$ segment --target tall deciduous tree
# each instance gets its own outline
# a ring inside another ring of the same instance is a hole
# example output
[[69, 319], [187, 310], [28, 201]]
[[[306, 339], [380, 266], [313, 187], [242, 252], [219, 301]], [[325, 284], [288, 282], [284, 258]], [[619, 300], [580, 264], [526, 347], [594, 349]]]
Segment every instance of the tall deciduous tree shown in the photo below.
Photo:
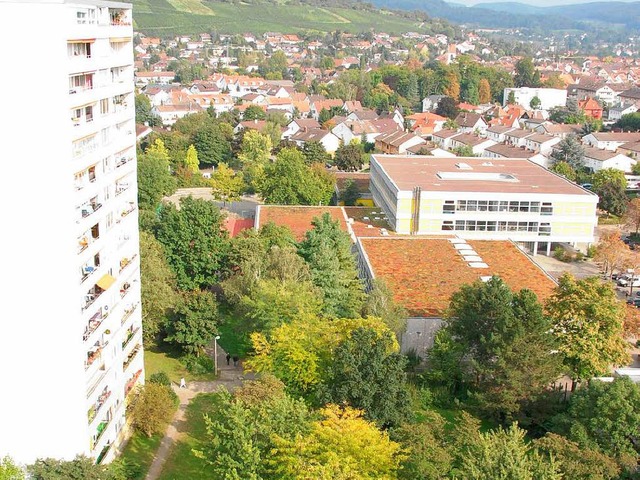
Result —
[[133, 428], [138, 431], [149, 437], [158, 434], [163, 434], [167, 426], [171, 421], [178, 404], [176, 396], [171, 387], [155, 383], [148, 383], [138, 388], [127, 408]]
[[188, 197], [180, 199], [180, 209], [166, 203], [160, 213], [160, 221], [157, 228], [157, 238], [164, 246], [168, 261], [176, 276], [178, 287], [183, 290], [191, 290], [207, 287], [217, 283], [221, 278], [226, 266], [226, 259], [229, 248], [228, 232], [223, 227], [224, 216], [213, 202]]
[[491, 87], [487, 79], [484, 78], [479, 81], [478, 91], [479, 99], [480, 103], [489, 103], [491, 100]]
[[278, 154], [275, 162], [265, 166], [264, 177], [257, 190], [266, 203], [273, 204], [296, 205], [309, 205], [328, 204], [333, 193], [333, 186], [332, 177], [323, 172], [306, 165], [302, 153], [295, 149], [289, 148], [284, 148]]
[[553, 322], [553, 332], [558, 341], [558, 349], [563, 357], [565, 366], [574, 381], [584, 380], [607, 373], [612, 365], [624, 365], [630, 360], [623, 337], [624, 305], [618, 299], [611, 285], [595, 277], [577, 280], [568, 273], [559, 278], [559, 284], [545, 306]]
[[363, 152], [362, 145], [358, 143], [352, 143], [347, 145], [341, 145], [337, 150], [335, 154], [335, 164], [339, 170], [346, 171], [357, 171], [361, 169], [363, 165]]
[[583, 448], [596, 450], [615, 458], [623, 464], [635, 466], [639, 451], [636, 440], [640, 426], [640, 413], [636, 407], [640, 399], [640, 387], [627, 377], [620, 377], [609, 383], [593, 380], [585, 387], [577, 390], [570, 399], [568, 411], [558, 416], [554, 419], [555, 430], [566, 435]]
[[158, 336], [163, 329], [176, 299], [175, 287], [176, 283], [175, 275], [167, 262], [163, 246], [151, 233], [140, 231], [140, 238], [142, 319], [145, 343], [151, 344], [156, 341]]
[[323, 418], [312, 423], [310, 432], [306, 435], [299, 435], [292, 439], [277, 439], [273, 462], [277, 478], [284, 478], [299, 480], [310, 479], [371, 479], [390, 480], [395, 479], [403, 457], [400, 445], [390, 440], [387, 433], [381, 431], [373, 424], [362, 418], [361, 412], [350, 407], [341, 407], [334, 405], [329, 405], [321, 410]]
[[535, 75], [536, 71], [532, 59], [529, 57], [524, 57], [516, 63], [516, 73], [514, 81], [516, 87], [534, 87], [538, 86]]
[[237, 173], [224, 163], [220, 163], [212, 175], [211, 179], [212, 193], [213, 197], [218, 200], [222, 200], [224, 204], [240, 199], [245, 185], [242, 175]]
[[351, 250], [351, 242], [347, 233], [341, 230], [338, 221], [331, 220], [330, 214], [326, 213], [320, 218], [315, 218], [312, 222], [313, 228], [306, 233], [304, 239], [300, 244], [299, 252], [310, 266], [314, 284], [321, 290], [324, 298], [323, 309], [324, 314], [330, 317], [357, 317], [363, 305], [364, 297], [363, 286], [358, 277], [355, 260]]
[[[466, 384], [471, 387], [471, 392], [481, 409], [503, 421], [510, 419], [522, 412], [522, 407], [537, 398], [559, 374], [559, 360], [553, 352], [556, 348], [549, 318], [544, 315], [535, 295], [531, 291], [523, 290], [514, 294], [502, 280], [493, 276], [488, 282], [477, 281], [472, 285], [465, 285], [452, 296], [446, 329], [454, 340], [461, 345], [467, 354], [459, 360], [463, 363], [461, 370]], [[436, 344], [434, 350], [443, 346]]]
[[636, 197], [629, 201], [624, 219], [625, 225], [633, 230], [636, 236], [640, 230], [640, 198]]
[[446, 74], [445, 79], [445, 86], [442, 92], [449, 97], [451, 97], [454, 101], [458, 101], [460, 97], [460, 85], [459, 80], [457, 75], [453, 71]]
[[450, 97], [441, 98], [438, 104], [435, 114], [451, 119], [455, 119], [458, 115], [459, 111], [456, 100]]
[[169, 154], [161, 139], [156, 139], [154, 143], [148, 147], [144, 154], [140, 155], [138, 159], [138, 199], [140, 208], [155, 209], [158, 205], [163, 197], [167, 195], [171, 195], [175, 190], [176, 183], [170, 172]]
[[192, 143], [188, 148], [184, 161], [185, 167], [195, 174], [199, 174], [199, 167], [198, 152]]
[[574, 181], [577, 179], [577, 174], [573, 167], [567, 162], [563, 160], [556, 160], [554, 164], [549, 169], [553, 171], [558, 174], [563, 176], [569, 180]]
[[185, 353], [198, 355], [203, 352], [205, 347], [210, 344], [217, 332], [218, 324], [218, 317], [217, 304], [214, 294], [208, 291], [196, 291], [184, 292], [173, 309], [173, 313], [166, 327], [167, 335], [164, 340], [181, 348]]
[[383, 427], [397, 426], [409, 416], [409, 401], [404, 370], [406, 359], [397, 353], [390, 353], [393, 343], [391, 333], [381, 337], [374, 329], [358, 328], [335, 349], [328, 373], [319, 394], [322, 401], [339, 404], [345, 403], [364, 411], [365, 417]]
[[254, 191], [258, 189], [264, 177], [264, 169], [268, 162], [271, 154], [272, 146], [272, 142], [270, 136], [259, 132], [255, 130], [249, 130], [244, 133], [238, 158], [242, 167], [245, 181], [249, 188]]
[[[120, 471], [116, 465], [96, 465], [93, 459], [80, 455], [72, 460], [62, 460], [50, 458], [40, 459], [27, 467], [28, 478], [34, 480], [127, 480], [124, 472]], [[0, 475], [3, 480], [21, 480], [25, 478], [24, 474], [5, 478]]]
[[208, 166], [216, 166], [222, 162], [228, 162], [231, 157], [231, 147], [230, 142], [223, 131], [222, 126], [218, 124], [210, 125], [198, 131], [194, 136], [194, 144], [199, 154], [199, 159], [202, 164]]
[[406, 331], [408, 313], [403, 307], [394, 301], [392, 292], [386, 283], [383, 279], [374, 279], [372, 288], [368, 294], [364, 305], [363, 312], [365, 316], [371, 316], [381, 318], [391, 331], [395, 333], [398, 338]]
[[595, 191], [598, 193], [599, 199], [598, 207], [603, 210], [613, 215], [620, 216], [625, 215], [628, 200], [625, 193], [625, 189], [616, 183], [608, 182]]
[[0, 480], [25, 480], [25, 474], [23, 470], [18, 466], [17, 466], [10, 456], [6, 456], [0, 460]]
[[611, 277], [615, 270], [619, 270], [624, 267], [628, 256], [630, 252], [629, 248], [622, 241], [618, 232], [605, 231], [600, 235], [600, 239], [597, 245], [596, 250], [595, 260], [603, 263], [605, 273]]
[[331, 159], [330, 155], [327, 153], [325, 148], [320, 142], [316, 141], [309, 141], [304, 144], [302, 151], [305, 158], [305, 162], [309, 165], [319, 163], [323, 165], [329, 162]]

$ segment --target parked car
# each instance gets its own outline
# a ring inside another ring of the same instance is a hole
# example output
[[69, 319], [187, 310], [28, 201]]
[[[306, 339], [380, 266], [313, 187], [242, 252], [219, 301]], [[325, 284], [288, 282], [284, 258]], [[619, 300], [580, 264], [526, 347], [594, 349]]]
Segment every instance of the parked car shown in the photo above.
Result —
[[618, 286], [627, 287], [631, 286], [635, 288], [636, 287], [640, 287], [640, 277], [632, 277], [627, 278], [620, 278], [618, 281]]

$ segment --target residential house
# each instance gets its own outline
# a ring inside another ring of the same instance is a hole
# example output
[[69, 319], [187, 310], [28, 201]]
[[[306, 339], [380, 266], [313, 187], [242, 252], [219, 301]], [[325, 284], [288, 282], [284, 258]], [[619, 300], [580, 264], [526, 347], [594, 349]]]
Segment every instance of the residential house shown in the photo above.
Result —
[[575, 92], [575, 99], [579, 101], [589, 97], [605, 102], [608, 105], [612, 105], [616, 103], [616, 98], [619, 92], [616, 92], [611, 86], [606, 84], [601, 80], [597, 80], [585, 78], [580, 80], [578, 84], [576, 84], [573, 91]]
[[422, 100], [422, 112], [435, 112], [438, 106], [440, 100], [446, 97], [446, 95], [430, 95]]
[[523, 147], [517, 147], [506, 144], [496, 144], [486, 148], [481, 157], [500, 159], [506, 159], [515, 158], [526, 159], [531, 161], [546, 168], [549, 166], [549, 158], [541, 153], [530, 150]]
[[620, 146], [617, 150], [617, 152], [628, 156], [634, 159], [638, 159], [638, 155], [640, 152], [640, 141], [638, 142], [632, 142], [626, 143]]
[[310, 113], [312, 117], [317, 120], [319, 119], [320, 113], [323, 110], [330, 111], [332, 107], [342, 108], [344, 104], [343, 100], [339, 99], [327, 99], [323, 97], [316, 99], [312, 99], [310, 106]]
[[514, 130], [516, 128], [506, 126], [494, 125], [496, 126], [491, 126], [487, 129], [485, 133], [488, 139], [490, 139], [498, 143], [501, 143], [505, 141], [505, 134]]
[[595, 172], [602, 169], [608, 168], [612, 168], [624, 171], [626, 173], [631, 173], [633, 165], [635, 165], [637, 161], [624, 154], [608, 150], [585, 146], [584, 151], [583, 162], [585, 166]]
[[149, 84], [153, 84], [166, 85], [171, 84], [175, 79], [175, 73], [166, 71], [165, 72], [159, 71], [161, 72], [146, 72], [136, 71], [134, 74], [136, 86], [144, 86]]
[[531, 101], [536, 97], [540, 100], [540, 104], [539, 108], [543, 110], [549, 110], [555, 107], [562, 107], [566, 105], [567, 95], [567, 90], [550, 88], [510, 87], [504, 89], [503, 105], [507, 105], [509, 97], [512, 93], [516, 104], [527, 110], [532, 108]]
[[329, 154], [333, 155], [339, 147], [341, 143], [340, 139], [330, 131], [317, 128], [310, 128], [312, 129], [301, 130], [290, 136], [288, 140], [295, 142], [298, 146], [303, 147], [306, 142], [318, 142], [322, 144], [325, 149]]
[[435, 145], [445, 150], [449, 150], [451, 146], [452, 138], [462, 134], [456, 130], [452, 129], [444, 129], [439, 131], [432, 134], [432, 140]]
[[582, 142], [598, 149], [603, 149], [611, 151], [616, 151], [618, 147], [626, 143], [640, 141], [640, 132], [594, 132], [583, 137], [582, 138]]
[[608, 111], [608, 121], [615, 122], [621, 119], [623, 115], [634, 113], [638, 111], [638, 107], [634, 102], [629, 104], [622, 104], [619, 106], [614, 107], [610, 107]]
[[450, 149], [454, 151], [459, 148], [464, 148], [466, 147], [471, 148], [473, 154], [477, 156], [481, 156], [486, 148], [496, 144], [496, 142], [490, 139], [484, 138], [471, 133], [463, 133], [451, 138]]
[[525, 148], [534, 152], [537, 152], [547, 156], [551, 153], [553, 146], [561, 142], [561, 138], [545, 134], [534, 133], [533, 135], [525, 137]]
[[519, 129], [515, 129], [505, 133], [505, 143], [512, 146], [521, 147], [525, 147], [527, 138], [536, 134], [531, 131]]
[[318, 129], [322, 127], [316, 119], [301, 118], [299, 119], [294, 119], [288, 124], [286, 129], [283, 133], [282, 138], [285, 139], [290, 137], [300, 131], [306, 131], [312, 129]]
[[446, 118], [430, 112], [423, 112], [410, 115], [406, 117], [409, 124], [409, 129], [415, 134], [425, 138], [430, 137], [435, 132], [442, 130], [447, 120]]
[[595, 119], [602, 119], [603, 113], [603, 109], [599, 102], [588, 96], [587, 98], [578, 102], [579, 108], [583, 110], [586, 116]]
[[418, 145], [427, 143], [424, 139], [408, 132], [399, 131], [377, 136], [375, 142], [375, 149], [378, 151], [389, 154], [402, 154], [406, 152], [408, 148]]
[[580, 135], [582, 132], [582, 126], [574, 124], [565, 124], [543, 123], [536, 127], [534, 131], [537, 133], [545, 133], [554, 136], [556, 136], [562, 139], [568, 136], [573, 135]]
[[459, 126], [458, 131], [463, 133], [467, 133], [478, 132], [483, 133], [488, 127], [487, 123], [482, 116], [482, 115], [470, 112], [461, 112], [455, 119], [455, 123]]
[[163, 126], [171, 126], [176, 123], [176, 121], [190, 114], [202, 112], [204, 109], [194, 102], [190, 101], [186, 103], [162, 105], [155, 106], [151, 109], [151, 113], [158, 115], [161, 119]]
[[621, 104], [628, 105], [634, 105], [640, 109], [640, 87], [634, 87], [623, 91], [619, 93], [618, 98]]

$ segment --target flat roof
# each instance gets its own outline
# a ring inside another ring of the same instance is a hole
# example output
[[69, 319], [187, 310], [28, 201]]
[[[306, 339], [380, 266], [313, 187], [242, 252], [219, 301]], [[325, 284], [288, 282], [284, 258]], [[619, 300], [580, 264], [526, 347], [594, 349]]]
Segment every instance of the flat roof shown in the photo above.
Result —
[[529, 160], [513, 158], [496, 159], [473, 157], [446, 157], [390, 155], [372, 155], [372, 159], [380, 165], [401, 191], [412, 191], [416, 186], [425, 191], [461, 192], [480, 192], [574, 195], [597, 196], [592, 192], [586, 190], [562, 177]]
[[314, 218], [321, 217], [324, 213], [328, 213], [333, 220], [338, 220], [342, 229], [348, 233], [346, 215], [342, 207], [323, 206], [319, 207], [311, 206], [289, 206], [259, 205], [257, 214], [255, 227], [259, 228], [270, 222], [280, 226], [285, 226], [289, 228], [298, 242], [304, 239], [306, 232], [313, 228], [311, 223]]
[[[395, 300], [407, 309], [409, 315], [417, 317], [442, 317], [449, 306], [451, 296], [465, 284], [471, 284], [477, 280], [497, 275], [515, 292], [525, 288], [534, 292], [540, 301], [546, 300], [551, 294], [556, 285], [554, 281], [513, 243], [509, 241], [462, 241], [457, 239], [390, 237], [380, 238], [360, 238], [361, 245], [366, 253], [375, 277], [384, 279], [393, 293]], [[485, 267], [475, 268], [470, 266], [470, 261], [465, 259], [455, 246], [454, 242], [465, 242], [480, 258]]]

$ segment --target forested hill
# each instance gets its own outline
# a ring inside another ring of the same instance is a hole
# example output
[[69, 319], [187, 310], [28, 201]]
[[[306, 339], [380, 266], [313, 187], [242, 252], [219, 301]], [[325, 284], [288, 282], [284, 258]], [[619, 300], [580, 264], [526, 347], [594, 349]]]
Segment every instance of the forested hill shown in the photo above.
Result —
[[156, 35], [192, 34], [204, 32], [233, 33], [250, 32], [256, 34], [272, 31], [295, 33], [303, 31], [331, 32], [337, 30], [356, 33], [374, 30], [379, 32], [398, 33], [412, 31], [431, 34], [444, 33], [453, 37], [456, 29], [446, 20], [432, 19], [425, 12], [393, 11], [372, 6], [372, 4], [351, 0], [141, 0], [133, 0], [135, 28], [140, 31]]
[[537, 28], [547, 30], [571, 29], [590, 30], [603, 25], [610, 27], [623, 26], [630, 30], [638, 31], [640, 12], [640, 2], [627, 3], [617, 2], [601, 2], [552, 7], [536, 7], [515, 2], [501, 2], [482, 4], [472, 7], [452, 4], [441, 0], [372, 0], [379, 7], [426, 11], [431, 16], [443, 18], [453, 22], [492, 28]]

